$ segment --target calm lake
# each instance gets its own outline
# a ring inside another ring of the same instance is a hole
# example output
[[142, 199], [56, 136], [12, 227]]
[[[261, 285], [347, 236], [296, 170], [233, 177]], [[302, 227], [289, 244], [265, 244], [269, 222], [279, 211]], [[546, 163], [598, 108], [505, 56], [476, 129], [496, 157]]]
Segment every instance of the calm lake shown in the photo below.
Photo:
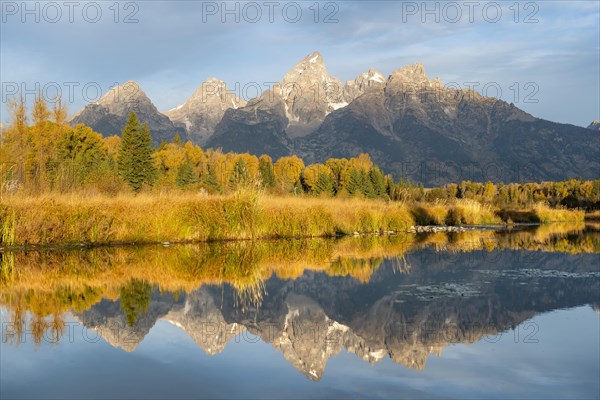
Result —
[[600, 233], [597, 226], [564, 226], [556, 225], [512, 231], [483, 231], [326, 239], [103, 248], [0, 253], [2, 337], [0, 357], [0, 398], [365, 398], [600, 398]]

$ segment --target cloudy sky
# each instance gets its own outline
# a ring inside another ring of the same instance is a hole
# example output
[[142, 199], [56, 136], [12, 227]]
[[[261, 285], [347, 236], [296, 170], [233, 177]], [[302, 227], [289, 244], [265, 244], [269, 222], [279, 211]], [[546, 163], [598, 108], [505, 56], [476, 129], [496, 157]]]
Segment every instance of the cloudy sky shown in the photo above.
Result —
[[2, 87], [1, 121], [7, 122], [5, 99], [18, 87], [34, 93], [38, 84], [51, 98], [59, 87], [73, 113], [117, 83], [135, 79], [160, 110], [167, 110], [183, 102], [206, 79], [215, 75], [246, 97], [251, 97], [255, 86], [279, 80], [298, 61], [314, 50], [321, 51], [330, 74], [346, 81], [373, 67], [385, 74], [407, 64], [422, 62], [430, 77], [439, 76], [443, 82], [464, 87], [471, 86], [492, 96], [499, 96], [536, 116], [555, 121], [587, 126], [593, 119], [600, 119], [600, 1], [474, 2], [328, 1], [320, 2], [266, 2], [136, 1], [116, 3], [112, 1], [27, 3], [2, 0], [0, 64]]

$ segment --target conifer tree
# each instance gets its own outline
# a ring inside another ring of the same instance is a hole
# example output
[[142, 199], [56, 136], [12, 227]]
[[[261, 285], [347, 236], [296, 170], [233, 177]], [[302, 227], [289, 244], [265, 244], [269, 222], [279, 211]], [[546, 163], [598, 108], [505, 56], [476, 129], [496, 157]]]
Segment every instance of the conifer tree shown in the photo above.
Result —
[[322, 194], [333, 195], [334, 191], [334, 183], [333, 179], [330, 174], [324, 173], [320, 173], [316, 182], [314, 190], [318, 194]]
[[380, 169], [376, 165], [370, 172], [370, 180], [372, 185], [373, 191], [374, 196], [377, 197], [382, 198], [386, 196], [386, 185], [384, 176]]
[[186, 156], [186, 160], [178, 167], [176, 178], [176, 183], [178, 187], [183, 188], [195, 182], [194, 170], [192, 164]]
[[263, 187], [268, 188], [273, 188], [276, 182], [274, 173], [273, 168], [272, 160], [270, 156], [266, 155], [262, 155], [259, 159], [259, 171], [261, 182]]
[[135, 113], [133, 111], [129, 116], [128, 121], [122, 132], [122, 138], [118, 161], [118, 168], [119, 174], [122, 178], [135, 192], [139, 192], [142, 188], [144, 184], [152, 185], [156, 178], [157, 171], [154, 165], [152, 156], [153, 152], [151, 145], [152, 141], [150, 133], [147, 125], [142, 126]]
[[240, 185], [244, 185], [248, 183], [249, 179], [249, 174], [247, 166], [245, 162], [241, 157], [235, 163], [233, 168], [233, 172], [229, 182], [231, 186], [235, 188], [236, 186]]
[[221, 186], [218, 181], [217, 178], [215, 170], [213, 166], [209, 166], [208, 172], [204, 174], [201, 178], [201, 183], [210, 189], [212, 189], [218, 192], [222, 191], [221, 190]]

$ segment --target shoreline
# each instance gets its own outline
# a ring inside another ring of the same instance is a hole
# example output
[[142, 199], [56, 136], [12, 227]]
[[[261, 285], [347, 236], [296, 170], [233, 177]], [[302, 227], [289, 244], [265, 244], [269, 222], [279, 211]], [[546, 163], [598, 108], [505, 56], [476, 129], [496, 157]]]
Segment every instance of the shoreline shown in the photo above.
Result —
[[248, 238], [226, 239], [198, 240], [162, 241], [151, 241], [129, 242], [121, 241], [86, 243], [55, 243], [43, 245], [29, 244], [6, 246], [0, 246], [0, 254], [7, 253], [52, 252], [101, 249], [106, 248], [125, 248], [161, 246], [166, 247], [185, 245], [208, 244], [223, 244], [239, 242], [263, 242], [320, 239], [337, 239], [357, 237], [380, 236], [421, 235], [428, 235], [438, 233], [448, 233], [481, 232], [488, 231], [499, 232], [522, 231], [533, 227], [548, 226], [562, 223], [560, 222], [546, 224], [538, 223], [519, 223], [509, 226], [505, 224], [499, 225], [462, 225], [458, 226], [438, 225], [422, 225], [412, 226], [406, 230], [402, 231], [370, 232], [356, 232], [344, 234], [311, 236], [277, 237]]
[[[524, 223], [538, 223], [565, 222], [584, 223], [584, 212], [577, 210], [553, 209], [539, 204], [528, 210], [509, 212], [470, 200], [464, 200], [445, 203], [406, 203], [352, 198], [348, 199], [305, 197], [283, 197], [265, 196], [249, 190], [226, 196], [206, 196], [194, 195], [166, 196], [76, 197], [66, 195], [6, 198], [0, 201], [0, 249], [17, 248], [85, 248], [110, 245], [126, 245], [211, 242], [216, 241], [332, 237], [373, 234], [456, 232], [491, 229], [496, 230], [510, 229]], [[520, 216], [512, 219], [506, 215]]]

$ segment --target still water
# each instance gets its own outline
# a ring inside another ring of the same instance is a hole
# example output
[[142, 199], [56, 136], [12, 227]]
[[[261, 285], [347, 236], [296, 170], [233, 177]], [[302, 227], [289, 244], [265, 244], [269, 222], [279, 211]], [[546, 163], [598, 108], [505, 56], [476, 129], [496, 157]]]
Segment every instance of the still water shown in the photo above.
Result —
[[481, 232], [265, 242], [247, 242], [164, 247], [114, 248], [56, 252], [0, 253], [1, 271], [2, 342], [0, 356], [0, 398], [334, 398], [600, 398], [600, 236], [597, 230], [579, 227], [542, 228], [515, 232]]

